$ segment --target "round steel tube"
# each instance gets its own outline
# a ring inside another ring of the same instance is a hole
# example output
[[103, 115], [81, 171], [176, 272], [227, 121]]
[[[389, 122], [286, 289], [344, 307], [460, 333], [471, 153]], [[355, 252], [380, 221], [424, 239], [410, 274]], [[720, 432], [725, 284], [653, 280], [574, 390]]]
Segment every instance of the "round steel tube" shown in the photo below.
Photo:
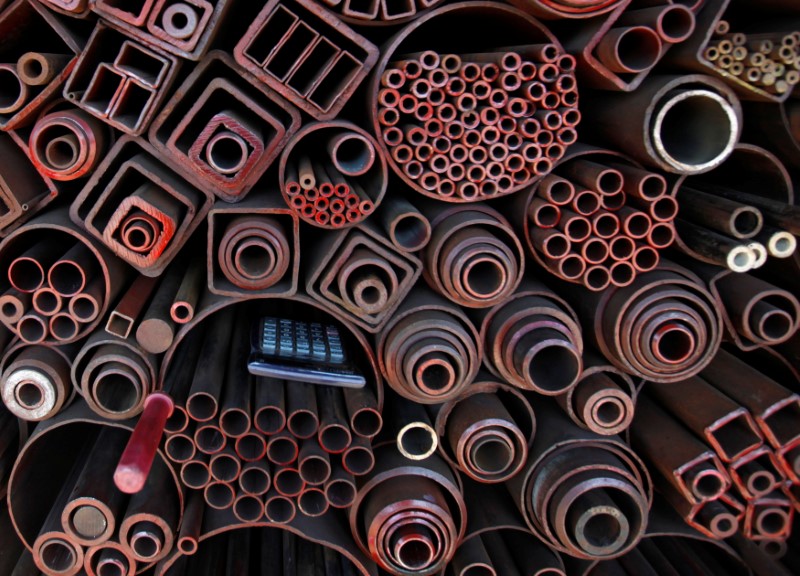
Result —
[[660, 38], [654, 30], [645, 26], [631, 26], [612, 29], [604, 35], [597, 47], [597, 58], [612, 72], [626, 74], [636, 74], [652, 68], [657, 62], [661, 54], [662, 43]]
[[0, 64], [0, 86], [2, 86], [2, 91], [0, 91], [0, 113], [5, 114], [13, 114], [20, 110], [25, 104], [28, 98], [28, 87], [22, 80], [19, 75], [16, 68], [13, 64]]
[[252, 217], [242, 216], [231, 221], [226, 228], [218, 249], [217, 260], [225, 277], [236, 286], [245, 290], [264, 290], [272, 286], [282, 278], [288, 269], [290, 260], [290, 249], [285, 230], [277, 219], [267, 216]]
[[196, 32], [198, 25], [198, 15], [194, 8], [188, 4], [181, 2], [175, 2], [167, 7], [162, 14], [161, 25], [166, 33], [173, 38], [185, 41], [191, 38]]

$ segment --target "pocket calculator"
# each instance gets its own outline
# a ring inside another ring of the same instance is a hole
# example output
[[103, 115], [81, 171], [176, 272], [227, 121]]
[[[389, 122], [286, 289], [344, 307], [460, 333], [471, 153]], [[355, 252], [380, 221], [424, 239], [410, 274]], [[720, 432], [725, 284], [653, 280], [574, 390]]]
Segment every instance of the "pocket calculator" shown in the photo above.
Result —
[[267, 317], [263, 317], [253, 325], [251, 340], [251, 353], [248, 363], [248, 369], [251, 374], [307, 383], [356, 388], [364, 387], [366, 381], [349, 360], [337, 327], [331, 324]]

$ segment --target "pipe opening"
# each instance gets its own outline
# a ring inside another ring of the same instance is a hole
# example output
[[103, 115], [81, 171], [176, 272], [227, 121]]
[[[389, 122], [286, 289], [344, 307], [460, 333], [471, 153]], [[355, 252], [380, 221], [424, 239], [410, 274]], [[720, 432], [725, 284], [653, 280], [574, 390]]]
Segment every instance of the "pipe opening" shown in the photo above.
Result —
[[117, 373], [107, 373], [97, 378], [94, 385], [94, 394], [96, 402], [103, 410], [113, 413], [122, 413], [133, 409], [139, 401], [139, 386], [129, 376]]
[[79, 146], [75, 137], [71, 135], [65, 135], [51, 140], [45, 145], [44, 158], [51, 168], [58, 170], [66, 170], [72, 167], [78, 162], [79, 154]]
[[346, 175], [357, 175], [364, 174], [372, 166], [375, 156], [375, 151], [371, 143], [363, 137], [354, 134], [340, 139], [339, 140], [333, 151], [334, 159], [339, 169]]
[[579, 363], [573, 351], [565, 346], [546, 346], [532, 357], [528, 369], [529, 380], [538, 388], [554, 393], [566, 390], [575, 381], [579, 372]]
[[594, 418], [600, 426], [609, 427], [616, 426], [624, 420], [626, 413], [624, 404], [618, 399], [611, 397], [606, 397], [596, 403], [594, 411]]
[[85, 278], [83, 270], [77, 263], [69, 261], [61, 261], [54, 264], [50, 270], [48, 277], [52, 288], [57, 292], [63, 296], [71, 296], [79, 292], [85, 286]]
[[250, 427], [250, 420], [247, 412], [240, 409], [230, 409], [222, 413], [220, 420], [220, 426], [225, 433], [229, 436], [240, 436], [246, 433]]
[[267, 502], [265, 508], [267, 518], [271, 521], [277, 523], [286, 523], [292, 520], [295, 514], [295, 507], [290, 499], [282, 497], [274, 497]]
[[648, 174], [641, 179], [639, 189], [642, 197], [648, 200], [654, 200], [664, 195], [667, 190], [667, 184], [664, 178], [656, 174]]
[[403, 453], [411, 457], [421, 458], [426, 457], [434, 452], [438, 443], [438, 439], [434, 431], [427, 425], [420, 423], [411, 423], [402, 429], [398, 435], [397, 440], [398, 445]]
[[422, 215], [410, 214], [406, 214], [396, 219], [392, 233], [392, 239], [397, 245], [406, 250], [411, 251], [419, 250], [426, 245], [430, 238], [431, 231], [428, 222]]
[[466, 285], [481, 299], [486, 299], [491, 298], [497, 295], [505, 288], [506, 272], [501, 263], [493, 259], [482, 259], [476, 262], [468, 264], [465, 274]]
[[18, 403], [24, 408], [30, 410], [37, 408], [44, 403], [44, 393], [38, 384], [30, 381], [23, 381], [15, 388], [15, 397]]
[[231, 482], [236, 479], [240, 471], [240, 464], [238, 460], [232, 456], [224, 454], [215, 456], [211, 461], [210, 468], [213, 477], [222, 482]]
[[305, 515], [310, 516], [318, 516], [323, 514], [328, 508], [328, 504], [324, 492], [318, 490], [310, 489], [301, 493], [298, 499], [298, 506]]
[[725, 490], [725, 484], [721, 476], [715, 471], [708, 470], [699, 474], [693, 479], [691, 487], [693, 493], [700, 499], [710, 499], [718, 496]]
[[404, 566], [411, 570], [421, 570], [430, 565], [434, 559], [434, 549], [430, 542], [419, 537], [420, 538], [406, 539], [398, 544], [396, 554], [399, 562]]
[[239, 483], [243, 491], [252, 494], [264, 494], [269, 490], [270, 482], [270, 477], [267, 472], [259, 468], [250, 468], [245, 470], [240, 474]]
[[75, 550], [71, 545], [62, 540], [50, 540], [43, 544], [39, 552], [43, 565], [53, 572], [67, 572], [75, 566], [77, 561]]
[[280, 470], [275, 476], [274, 480], [276, 488], [282, 495], [292, 496], [300, 494], [304, 487], [304, 481], [297, 470], [285, 468], [287, 469]]
[[264, 508], [258, 498], [250, 496], [245, 496], [238, 499], [234, 505], [234, 512], [236, 517], [246, 522], [255, 522], [259, 520], [264, 513]]
[[240, 136], [232, 132], [221, 132], [216, 135], [208, 142], [206, 150], [206, 158], [210, 166], [219, 173], [225, 175], [231, 175], [240, 171], [247, 161], [250, 152], [246, 141]]
[[327, 451], [335, 453], [339, 453], [348, 447], [352, 439], [348, 429], [342, 426], [331, 425], [326, 427], [320, 431], [320, 445]]
[[296, 443], [292, 440], [288, 438], [272, 438], [269, 443], [267, 450], [270, 460], [278, 464], [287, 464], [293, 461], [297, 457], [298, 449]]
[[316, 485], [324, 482], [330, 477], [331, 471], [330, 464], [321, 457], [309, 457], [300, 462], [300, 475], [307, 483]]
[[206, 426], [199, 429], [195, 434], [195, 441], [199, 449], [204, 452], [209, 454], [218, 452], [224, 448], [226, 440], [225, 436], [214, 426]]
[[349, 506], [355, 501], [356, 495], [356, 489], [354, 484], [346, 481], [332, 481], [326, 488], [326, 494], [332, 506], [339, 507], [345, 507]]
[[4, 317], [8, 318], [12, 318], [17, 316], [21, 316], [24, 312], [19, 302], [13, 301], [8, 301], [3, 303], [1, 310]]
[[781, 510], [768, 509], [758, 516], [757, 523], [760, 533], [765, 534], [775, 535], [782, 532], [786, 526], [787, 520], [786, 514]]
[[565, 235], [555, 234], [547, 238], [544, 245], [545, 251], [551, 258], [560, 258], [566, 256], [570, 250], [571, 244]]
[[261, 432], [267, 435], [271, 435], [276, 434], [284, 428], [286, 421], [285, 416], [279, 408], [275, 407], [263, 407], [256, 412], [254, 421], [255, 427]]
[[290, 415], [287, 422], [289, 430], [296, 436], [300, 438], [308, 438], [315, 434], [318, 428], [318, 422], [317, 418], [313, 413], [305, 411], [296, 411], [295, 413]]
[[354, 432], [360, 436], [365, 437], [371, 437], [378, 433], [382, 426], [382, 419], [378, 411], [369, 409], [359, 411], [351, 417], [351, 425]]
[[355, 448], [346, 451], [343, 457], [343, 465], [349, 472], [355, 475], [362, 475], [371, 470], [374, 465], [374, 457], [370, 449], [362, 448]]
[[183, 40], [191, 37], [195, 32], [198, 25], [198, 20], [197, 13], [187, 4], [180, 2], [176, 2], [167, 8], [164, 12], [162, 18], [162, 25], [167, 34], [179, 40]]
[[208, 485], [205, 490], [205, 499], [209, 506], [218, 509], [226, 509], [232, 505], [234, 498], [234, 494], [232, 488], [226, 484], [222, 483], [214, 483]]
[[217, 403], [214, 397], [207, 393], [196, 393], [190, 397], [187, 403], [187, 411], [192, 418], [199, 421], [208, 421], [216, 415], [218, 407]]
[[751, 492], [758, 494], [764, 494], [771, 490], [775, 483], [775, 478], [772, 473], [764, 470], [751, 473], [747, 481], [747, 485]]
[[41, 266], [36, 260], [27, 257], [15, 259], [10, 265], [8, 272], [9, 280], [14, 288], [22, 292], [32, 292], [41, 287], [44, 281], [44, 274]]
[[695, 18], [693, 12], [684, 6], [678, 5], [674, 5], [665, 8], [661, 14], [659, 29], [666, 42], [672, 43], [676, 43], [684, 41], [691, 35], [695, 28]]
[[78, 332], [78, 325], [74, 318], [71, 317], [67, 314], [59, 314], [51, 319], [50, 326], [51, 331], [54, 337], [59, 340], [66, 340], [74, 338]]
[[90, 295], [79, 295], [74, 296], [70, 304], [70, 306], [72, 313], [79, 321], [88, 322], [94, 319], [99, 312], [99, 307], [97, 302]]
[[497, 438], [494, 439], [490, 438], [480, 443], [473, 451], [472, 458], [475, 467], [482, 472], [488, 474], [498, 474], [504, 472], [512, 465], [514, 457], [512, 450], [507, 441]]
[[686, 327], [675, 324], [669, 324], [656, 331], [653, 338], [653, 345], [655, 356], [667, 363], [676, 364], [685, 361], [695, 351], [695, 339], [693, 334]]
[[156, 525], [150, 522], [142, 522], [134, 527], [135, 532], [131, 539], [131, 547], [133, 551], [139, 558], [146, 559], [152, 559], [160, 553], [162, 548], [163, 534], [162, 530]]
[[201, 489], [207, 485], [210, 480], [210, 473], [208, 469], [203, 463], [197, 462], [189, 462], [184, 464], [181, 470], [181, 478], [184, 484], [190, 488], [197, 489]]
[[656, 116], [654, 131], [655, 146], [665, 161], [682, 169], [688, 168], [693, 172], [717, 163], [729, 155], [733, 148], [738, 131], [737, 120], [733, 109], [730, 104], [718, 95], [707, 90], [691, 90], [682, 92], [675, 92], [666, 100]]

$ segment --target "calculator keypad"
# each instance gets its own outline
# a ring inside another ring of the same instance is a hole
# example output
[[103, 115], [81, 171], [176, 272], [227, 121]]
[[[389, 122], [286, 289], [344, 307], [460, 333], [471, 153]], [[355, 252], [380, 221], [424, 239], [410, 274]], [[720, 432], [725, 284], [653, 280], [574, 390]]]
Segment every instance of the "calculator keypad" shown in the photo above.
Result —
[[306, 322], [294, 320], [271, 318], [263, 319], [261, 348], [265, 355], [338, 364], [346, 362], [340, 335], [336, 327], [315, 322]]

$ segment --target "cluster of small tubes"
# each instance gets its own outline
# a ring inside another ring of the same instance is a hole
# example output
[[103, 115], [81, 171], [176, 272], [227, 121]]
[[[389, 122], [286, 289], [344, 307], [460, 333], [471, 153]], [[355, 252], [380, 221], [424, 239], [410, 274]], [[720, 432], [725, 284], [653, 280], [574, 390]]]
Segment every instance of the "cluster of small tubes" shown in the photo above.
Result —
[[355, 477], [368, 473], [375, 464], [370, 441], [380, 430], [381, 420], [374, 394], [366, 389], [347, 389], [248, 376], [245, 361], [247, 354], [246, 330], [238, 331], [228, 351], [219, 341], [233, 329], [245, 326], [243, 314], [235, 318], [232, 310], [224, 310], [210, 320], [209, 330], [202, 342], [187, 342], [182, 353], [198, 364], [194, 376], [173, 372], [165, 381], [177, 403], [172, 416], [167, 422], [166, 455], [179, 468], [181, 481], [188, 489], [201, 491], [207, 506], [217, 510], [231, 510], [241, 522], [250, 523], [265, 520], [283, 524], [291, 522], [297, 513], [310, 517], [322, 516], [331, 508], [348, 508], [356, 495]]
[[[795, 515], [800, 511], [800, 307], [796, 248], [800, 216], [791, 179], [800, 166], [800, 39], [792, 0], [525, 0], [440, 3], [426, 0], [0, 0], [0, 499], [0, 575], [93, 576], [313, 575], [476, 576], [712, 573], [774, 575], [800, 571]], [[347, 365], [320, 363], [318, 327], [285, 347], [293, 322], [335, 326]], [[259, 321], [266, 315], [280, 322], [279, 354], [258, 357]]]
[[748, 34], [736, 31], [727, 20], [720, 20], [715, 28], [714, 33], [704, 52], [704, 56], [713, 66], [771, 94], [782, 95], [792, 91], [800, 81], [800, 32], [796, 31], [784, 34], [772, 32], [757, 34]]
[[563, 279], [580, 283], [590, 290], [600, 291], [609, 286], [627, 286], [633, 282], [637, 274], [655, 269], [659, 262], [659, 251], [672, 245], [675, 235], [672, 222], [678, 211], [677, 201], [667, 194], [667, 181], [659, 174], [624, 164], [599, 163], [591, 160], [578, 159], [559, 165], [553, 173], [542, 180], [528, 208], [529, 232], [531, 243], [549, 270]]
[[0, 319], [8, 328], [17, 332], [21, 340], [29, 344], [37, 344], [45, 341], [65, 343], [75, 341], [98, 316], [103, 308], [106, 286], [99, 272], [97, 258], [83, 242], [76, 242], [67, 250], [53, 241], [40, 241], [9, 262], [8, 279], [11, 286], [0, 298]]
[[440, 54], [430, 51], [400, 57], [383, 72], [378, 99], [378, 119], [383, 140], [390, 149], [392, 158], [407, 179], [430, 196], [458, 201], [472, 201], [509, 193], [547, 173], [577, 139], [576, 127], [580, 121], [574, 57], [561, 53], [553, 43], [511, 48], [484, 54]]
[[316, 146], [313, 137], [299, 142], [287, 159], [283, 190], [288, 203], [305, 221], [318, 226], [335, 229], [353, 225], [362, 221], [375, 210], [382, 194], [376, 192], [373, 177], [375, 173], [380, 173], [379, 179], [385, 179], [385, 174], [381, 174], [380, 161], [376, 160], [376, 149], [371, 137], [362, 132], [344, 129], [326, 129], [320, 128], [325, 135], [323, 141]]

